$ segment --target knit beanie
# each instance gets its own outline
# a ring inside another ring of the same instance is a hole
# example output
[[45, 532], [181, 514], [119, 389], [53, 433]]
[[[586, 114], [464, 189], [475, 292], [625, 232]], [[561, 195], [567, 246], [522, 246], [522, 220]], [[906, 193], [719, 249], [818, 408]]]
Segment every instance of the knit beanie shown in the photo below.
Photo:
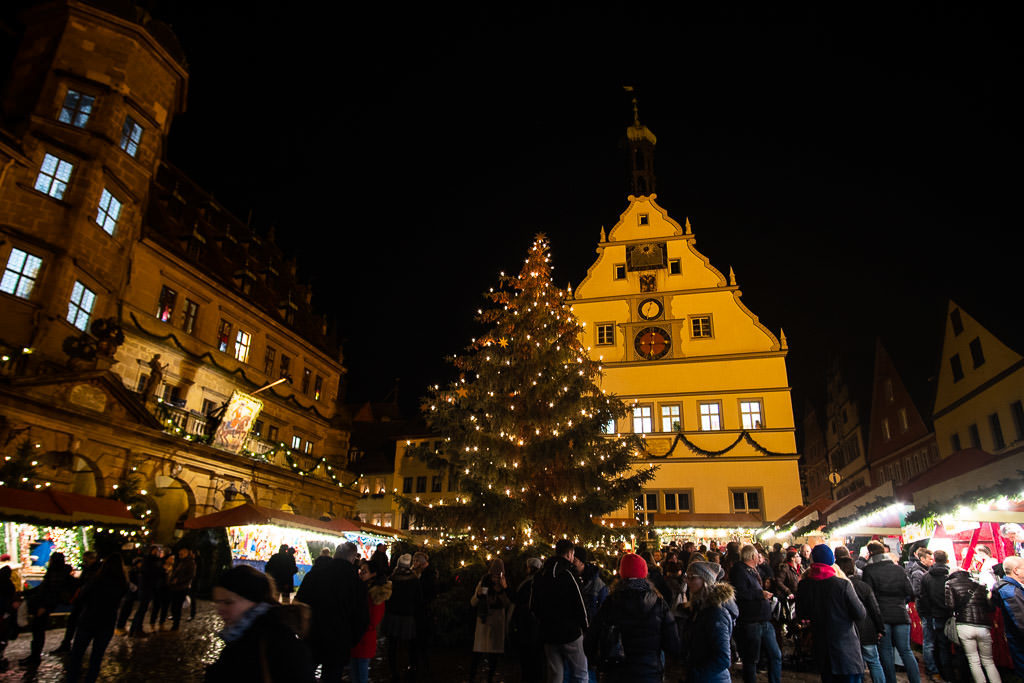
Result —
[[722, 569], [720, 565], [708, 562], [697, 561], [690, 564], [687, 569], [687, 573], [693, 575], [697, 576], [702, 579], [707, 587], [713, 586], [719, 579], [719, 574]]
[[632, 553], [627, 553], [620, 558], [619, 573], [622, 578], [646, 578], [648, 575], [648, 569], [647, 562], [641, 557]]
[[230, 569], [222, 575], [217, 585], [224, 589], [234, 593], [247, 600], [254, 602], [269, 602], [273, 601], [271, 585], [267, 575], [248, 565], [240, 565]]
[[811, 552], [811, 556], [812, 562], [829, 565], [833, 565], [835, 562], [835, 556], [831, 548], [825, 544], [821, 544], [815, 545]]
[[409, 568], [412, 562], [412, 558], [411, 554], [406, 553], [401, 555], [398, 559], [397, 563], [399, 567], [405, 568]]

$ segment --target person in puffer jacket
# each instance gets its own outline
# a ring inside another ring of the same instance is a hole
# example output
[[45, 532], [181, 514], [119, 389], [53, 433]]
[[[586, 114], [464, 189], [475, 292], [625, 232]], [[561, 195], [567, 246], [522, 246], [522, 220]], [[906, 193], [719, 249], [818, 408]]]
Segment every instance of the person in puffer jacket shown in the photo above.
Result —
[[736, 603], [734, 589], [729, 583], [719, 582], [720, 566], [698, 561], [689, 564], [685, 577], [688, 589], [688, 601], [683, 607], [679, 618], [683, 653], [688, 683], [729, 683], [731, 679], [729, 668], [731, 664], [731, 642], [733, 628], [739, 616], [739, 609]]
[[597, 663], [599, 639], [607, 624], [615, 624], [621, 634], [626, 661], [606, 670], [604, 680], [614, 683], [659, 683], [663, 680], [664, 668], [663, 652], [677, 657], [679, 650], [679, 638], [674, 618], [665, 599], [658, 594], [648, 580], [648, 564], [643, 558], [635, 554], [624, 554], [620, 560], [619, 573], [621, 579], [615, 590], [603, 603], [584, 638], [584, 648], [590, 663]]
[[993, 644], [991, 632], [993, 624], [993, 611], [988, 599], [988, 591], [985, 586], [973, 580], [966, 570], [957, 570], [950, 574], [944, 586], [945, 602], [946, 607], [951, 609], [956, 619], [958, 637], [970, 668], [972, 677], [975, 683], [985, 683], [987, 674], [989, 683], [1000, 683], [1001, 678], [993, 659]]

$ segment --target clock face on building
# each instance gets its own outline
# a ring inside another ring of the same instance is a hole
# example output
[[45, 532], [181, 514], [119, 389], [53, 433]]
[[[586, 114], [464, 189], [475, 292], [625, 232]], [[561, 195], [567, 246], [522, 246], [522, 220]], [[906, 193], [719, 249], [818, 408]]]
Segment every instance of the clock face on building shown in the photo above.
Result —
[[637, 353], [640, 357], [649, 360], [655, 360], [664, 357], [668, 352], [671, 346], [671, 339], [669, 334], [666, 330], [656, 327], [649, 327], [640, 330], [635, 337], [634, 346]]
[[638, 307], [638, 313], [640, 317], [646, 320], [653, 320], [659, 318], [663, 312], [663, 307], [660, 301], [652, 298], [653, 299], [647, 299], [641, 302]]

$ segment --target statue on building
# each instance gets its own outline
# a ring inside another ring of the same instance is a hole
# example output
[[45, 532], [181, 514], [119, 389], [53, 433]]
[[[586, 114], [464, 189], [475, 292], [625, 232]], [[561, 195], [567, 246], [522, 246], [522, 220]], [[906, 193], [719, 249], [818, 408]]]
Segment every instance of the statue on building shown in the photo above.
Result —
[[157, 390], [163, 382], [163, 371], [167, 368], [167, 364], [162, 364], [159, 362], [160, 358], [160, 354], [155, 354], [148, 363], [151, 370], [143, 391], [143, 401], [148, 402], [155, 394]]

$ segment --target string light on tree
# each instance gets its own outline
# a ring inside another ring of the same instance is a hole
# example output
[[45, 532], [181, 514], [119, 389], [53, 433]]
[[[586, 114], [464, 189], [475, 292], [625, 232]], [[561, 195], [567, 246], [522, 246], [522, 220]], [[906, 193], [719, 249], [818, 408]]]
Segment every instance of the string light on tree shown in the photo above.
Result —
[[475, 316], [487, 330], [472, 340], [465, 353], [449, 358], [460, 375], [446, 387], [435, 385], [423, 402], [424, 418], [432, 431], [446, 438], [439, 452], [424, 445], [409, 447], [405, 456], [418, 457], [436, 468], [461, 472], [458, 497], [423, 505], [414, 499], [396, 496], [404, 512], [415, 518], [420, 529], [467, 529], [491, 547], [570, 535], [593, 540], [608, 530], [595, 520], [629, 503], [655, 474], [654, 469], [635, 466], [643, 445], [632, 434], [609, 440], [602, 427], [628, 413], [625, 404], [600, 389], [600, 363], [591, 360], [580, 340], [584, 328], [568, 306], [566, 293], [552, 283], [548, 240], [538, 234], [518, 276], [501, 275], [498, 286], [483, 294], [490, 304]]

